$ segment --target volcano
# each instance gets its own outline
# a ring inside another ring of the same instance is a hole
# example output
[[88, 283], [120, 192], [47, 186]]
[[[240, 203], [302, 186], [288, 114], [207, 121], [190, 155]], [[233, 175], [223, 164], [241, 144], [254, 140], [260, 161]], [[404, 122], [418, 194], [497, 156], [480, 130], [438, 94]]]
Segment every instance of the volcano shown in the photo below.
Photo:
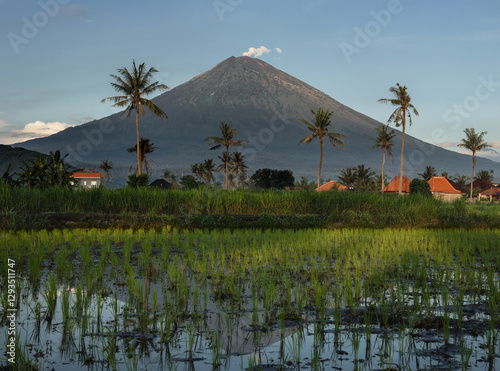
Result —
[[[211, 69], [176, 87], [152, 99], [170, 118], [166, 120], [161, 120], [148, 113], [139, 120], [141, 137], [150, 139], [158, 148], [150, 156], [158, 165], [156, 172], [166, 168], [174, 169], [178, 175], [190, 173], [190, 165], [213, 157], [216, 161], [220, 151], [210, 151], [206, 136], [220, 136], [219, 126], [222, 121], [231, 122], [238, 131], [237, 138], [251, 142], [244, 148], [231, 148], [243, 152], [250, 173], [259, 168], [288, 169], [293, 171], [296, 178], [302, 175], [312, 177], [317, 173], [319, 158], [319, 143], [298, 146], [298, 142], [308, 134], [304, 124], [296, 119], [314, 120], [310, 109], [316, 110], [321, 107], [332, 112], [332, 131], [346, 135], [344, 152], [325, 144], [322, 175], [326, 179], [336, 179], [341, 169], [362, 164], [379, 173], [383, 156], [378, 149], [371, 149], [379, 122], [344, 105], [313, 87], [259, 59], [244, 56], [228, 58]], [[108, 159], [127, 170], [135, 158], [134, 154], [127, 153], [127, 148], [134, 146], [136, 139], [135, 118], [127, 118], [121, 112], [113, 115], [62, 131], [48, 137], [31, 140], [15, 145], [28, 149], [44, 153], [57, 150], [69, 154], [68, 160], [98, 164], [103, 160]], [[405, 174], [411, 177], [424, 171], [426, 165], [432, 165], [440, 172], [470, 174], [471, 157], [437, 147], [414, 138], [407, 134], [405, 138]], [[393, 176], [399, 174], [399, 157], [402, 134], [396, 129], [397, 136], [394, 140], [394, 165], [387, 161], [386, 174]], [[500, 173], [500, 164], [480, 157], [476, 169], [492, 169]]]

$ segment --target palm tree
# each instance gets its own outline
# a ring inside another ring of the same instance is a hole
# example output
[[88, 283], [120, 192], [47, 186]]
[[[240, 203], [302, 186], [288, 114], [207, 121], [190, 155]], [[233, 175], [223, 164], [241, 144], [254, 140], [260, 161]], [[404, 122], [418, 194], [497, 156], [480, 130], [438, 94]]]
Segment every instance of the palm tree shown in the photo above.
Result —
[[467, 176], [465, 175], [463, 175], [457, 174], [453, 180], [459, 187], [464, 187], [466, 184], [467, 180]]
[[366, 168], [364, 164], [359, 164], [355, 170], [354, 168], [354, 174], [356, 178], [355, 182], [358, 187], [362, 188], [368, 185], [373, 182], [373, 176], [377, 174], [374, 173], [376, 172], [370, 171], [370, 167]]
[[203, 179], [203, 168], [201, 163], [195, 163], [190, 166], [192, 174], [198, 181], [202, 181]]
[[124, 112], [130, 118], [131, 112], [135, 110], [136, 116], [136, 128], [137, 140], [136, 144], [137, 156], [137, 175], [142, 174], [142, 164], [140, 150], [139, 119], [139, 114], [144, 115], [146, 108], [153, 113], [156, 117], [169, 119], [163, 110], [152, 102], [143, 97], [158, 91], [168, 90], [167, 86], [158, 82], [151, 82], [153, 75], [159, 71], [154, 68], [147, 68], [144, 62], [137, 67], [134, 59], [131, 73], [124, 67], [118, 69], [118, 75], [109, 75], [116, 81], [111, 83], [113, 88], [123, 95], [105, 98], [100, 102], [110, 101], [114, 102], [113, 107], [126, 107]]
[[426, 166], [426, 168], [424, 172], [422, 173], [418, 173], [417, 175], [421, 176], [423, 180], [429, 181], [432, 177], [437, 176], [437, 172], [435, 168], [429, 165], [430, 166]]
[[494, 179], [493, 172], [493, 170], [487, 171], [489, 170], [480, 170], [480, 171], [476, 173], [475, 180], [480, 179], [485, 181], [489, 183], [492, 183]]
[[234, 152], [232, 158], [232, 171], [234, 174], [236, 178], [236, 185], [237, 189], [239, 187], [239, 183], [240, 175], [245, 174], [248, 167], [244, 162], [244, 160], [245, 156], [240, 152]]
[[384, 98], [377, 100], [382, 103], [389, 103], [397, 107], [388, 120], [388, 122], [394, 122], [398, 128], [398, 126], [402, 126], [402, 140], [401, 157], [400, 174], [399, 195], [402, 195], [403, 179], [404, 150], [405, 140], [406, 117], [408, 116], [409, 122], [411, 126], [411, 115], [412, 111], [418, 117], [418, 112], [411, 102], [411, 98], [407, 92], [406, 86], [397, 85], [396, 87], [392, 87], [388, 90], [394, 94], [395, 98], [391, 99]]
[[375, 142], [374, 146], [369, 148], [380, 148], [383, 154], [383, 158], [381, 174], [381, 191], [383, 194], [385, 188], [384, 181], [384, 175], [385, 159], [386, 151], [389, 156], [392, 162], [394, 162], [392, 150], [393, 143], [392, 140], [396, 135], [393, 130], [388, 131], [389, 126], [382, 124], [378, 127], [374, 128], [377, 132], [378, 135], [377, 138], [370, 138]]
[[314, 122], [309, 122], [302, 118], [296, 119], [307, 125], [307, 129], [312, 132], [311, 134], [302, 139], [298, 144], [304, 143], [307, 145], [315, 138], [320, 139], [320, 160], [318, 174], [318, 189], [320, 186], [320, 180], [322, 164], [323, 150], [323, 144], [325, 137], [329, 140], [333, 147], [337, 149], [337, 145], [341, 147], [344, 151], [344, 144], [341, 138], [347, 137], [345, 134], [333, 133], [329, 131], [329, 127], [331, 124], [331, 117], [332, 113], [328, 111], [323, 111], [322, 107], [319, 107], [316, 113], [312, 108], [311, 112], [315, 117]]
[[231, 171], [232, 171], [232, 158], [227, 152], [223, 152], [218, 158], [221, 162], [221, 163], [216, 169], [217, 173], [218, 172], [224, 169], [225, 169], [225, 189], [229, 188], [230, 184], [229, 176]]
[[113, 168], [113, 164], [112, 161], [106, 160], [102, 160], [100, 165], [98, 166], [102, 171], [103, 169], [103, 175], [104, 187], [106, 186], [107, 178], [109, 177], [111, 178], [112, 177], [110, 173], [110, 172]]
[[356, 182], [357, 176], [356, 178], [355, 168], [348, 167], [348, 168], [343, 169], [338, 177], [339, 180], [341, 184], [345, 185], [346, 187], [351, 188], [353, 187], [355, 182]]
[[[127, 149], [128, 153], [138, 152], [139, 154], [138, 158], [141, 162], [140, 168], [141, 168], [141, 174], [143, 166], [145, 166], [147, 175], [150, 175], [152, 171], [151, 167], [147, 159], [153, 163], [158, 166], [152, 159], [147, 156], [147, 155], [152, 153], [155, 149], [159, 148], [154, 146], [154, 143], [151, 143], [149, 138], [142, 138], [141, 136], [139, 143], [139, 151], [137, 151], [137, 145], [134, 146]], [[130, 168], [132, 168], [134, 164], [137, 160], [134, 160]]]
[[209, 149], [213, 150], [217, 149], [223, 146], [226, 148], [225, 154], [221, 159], [220, 155], [219, 157], [223, 162], [225, 170], [225, 178], [224, 189], [227, 190], [228, 186], [228, 168], [230, 160], [229, 151], [230, 146], [243, 146], [250, 141], [244, 140], [238, 140], [233, 138], [237, 133], [237, 129], [233, 129], [231, 122], [228, 124], [222, 121], [218, 128], [221, 130], [221, 137], [207, 137], [205, 140], [209, 141], [210, 144], [217, 144]]
[[174, 186], [178, 183], [177, 182], [176, 176], [174, 172], [167, 169], [164, 169], [163, 173], [161, 177], [162, 178]]
[[476, 133], [474, 128], [466, 128], [464, 131], [466, 137], [462, 139], [462, 143], [459, 143], [457, 146], [465, 148], [471, 151], [473, 159], [472, 162], [472, 170], [470, 190], [470, 201], [472, 202], [473, 191], [474, 169], [476, 162], [476, 152], [483, 150], [492, 146], [488, 144], [483, 140], [484, 135], [488, 133], [486, 132]]
[[203, 178], [205, 184], [209, 184], [216, 179], [215, 178], [214, 172], [216, 172], [216, 167], [214, 162], [213, 159], [207, 159], [201, 164], [202, 168]]

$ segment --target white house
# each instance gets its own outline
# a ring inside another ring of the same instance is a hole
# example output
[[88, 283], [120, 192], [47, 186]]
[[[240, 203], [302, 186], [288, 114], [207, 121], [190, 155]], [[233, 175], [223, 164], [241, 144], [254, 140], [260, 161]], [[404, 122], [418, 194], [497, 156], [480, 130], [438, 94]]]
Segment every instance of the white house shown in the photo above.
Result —
[[98, 187], [101, 185], [101, 174], [98, 172], [75, 172], [70, 176], [74, 179], [73, 184], [76, 184], [77, 188], [81, 188], [88, 189]]

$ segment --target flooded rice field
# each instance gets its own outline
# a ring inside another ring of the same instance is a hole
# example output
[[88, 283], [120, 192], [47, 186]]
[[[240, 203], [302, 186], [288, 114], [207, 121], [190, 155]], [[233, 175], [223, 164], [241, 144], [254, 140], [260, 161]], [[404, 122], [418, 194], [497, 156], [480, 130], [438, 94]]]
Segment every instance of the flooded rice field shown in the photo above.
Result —
[[1, 269], [0, 368], [26, 370], [260, 370], [435, 370], [500, 369], [500, 230], [390, 230], [356, 229], [285, 231], [273, 230], [176, 231], [166, 228], [162, 230], [75, 230], [27, 232], [1, 232]]

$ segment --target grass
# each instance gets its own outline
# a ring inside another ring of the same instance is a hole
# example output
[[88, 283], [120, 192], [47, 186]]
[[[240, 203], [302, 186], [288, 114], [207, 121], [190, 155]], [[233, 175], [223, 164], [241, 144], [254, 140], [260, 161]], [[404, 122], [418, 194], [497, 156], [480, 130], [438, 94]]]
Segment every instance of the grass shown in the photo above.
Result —
[[[469, 205], [463, 200], [447, 203], [434, 199], [417, 196], [402, 197], [364, 192], [323, 192], [303, 191], [249, 190], [238, 189], [230, 191], [201, 189], [193, 190], [157, 190], [124, 188], [111, 190], [106, 189], [76, 190], [61, 188], [38, 189], [29, 191], [22, 188], [13, 188], [0, 183], [0, 209], [4, 228], [15, 229], [29, 228], [42, 229], [49, 225], [47, 213], [74, 213], [107, 215], [112, 214], [122, 218], [128, 225], [137, 226], [152, 224], [168, 224], [180, 227], [209, 228], [241, 227], [276, 228], [303, 228], [335, 225], [365, 227], [409, 226], [472, 227], [500, 227], [500, 206], [496, 204], [485, 204]], [[235, 215], [258, 215], [252, 224], [230, 217]], [[28, 214], [37, 214], [36, 219]]]
[[[187, 334], [184, 343], [189, 353], [196, 352], [199, 331], [209, 335], [212, 363], [215, 367], [225, 360], [221, 341], [235, 330], [242, 331], [241, 315], [256, 329], [254, 341], [274, 327], [284, 333], [289, 327], [305, 321], [323, 328], [330, 323], [338, 332], [348, 327], [356, 355], [363, 336], [369, 337], [373, 327], [383, 328], [403, 345], [422, 329], [435, 329], [444, 343], [459, 346], [463, 364], [471, 363], [471, 336], [483, 339], [486, 358], [494, 353], [499, 330], [500, 270], [499, 246], [500, 229], [367, 229], [359, 228], [282, 230], [278, 229], [206, 230], [164, 229], [124, 230], [79, 229], [44, 231], [0, 231], [0, 283], [5, 283], [7, 274], [4, 268], [9, 258], [15, 257], [19, 285], [20, 310], [28, 306], [34, 285], [41, 288], [40, 304], [30, 306], [36, 320], [49, 323], [57, 314], [58, 301], [62, 312], [61, 323], [85, 336], [86, 342], [94, 342], [100, 350], [94, 356], [106, 359], [110, 367], [121, 361], [119, 349], [125, 344], [118, 335], [131, 331], [160, 339], [158, 346], [165, 347], [179, 343], [179, 331]], [[302, 334], [296, 333], [284, 343], [288, 355], [279, 356], [298, 365], [302, 357], [311, 357], [315, 362], [321, 357], [305, 349]], [[464, 307], [469, 304], [482, 310], [483, 319], [474, 321], [474, 327], [465, 326]], [[389, 364], [396, 353], [392, 340], [385, 346], [382, 362]], [[126, 305], [119, 305], [116, 296], [105, 304], [105, 297], [118, 290], [128, 299]], [[107, 322], [101, 318], [106, 304], [111, 306], [112, 319]], [[210, 316], [216, 318], [221, 327], [208, 326]], [[37, 275], [30, 272], [36, 264], [40, 267]], [[69, 269], [64, 267], [63, 260], [72, 261]], [[161, 290], [148, 289], [151, 282]], [[75, 294], [69, 295], [68, 287], [74, 288]]]

